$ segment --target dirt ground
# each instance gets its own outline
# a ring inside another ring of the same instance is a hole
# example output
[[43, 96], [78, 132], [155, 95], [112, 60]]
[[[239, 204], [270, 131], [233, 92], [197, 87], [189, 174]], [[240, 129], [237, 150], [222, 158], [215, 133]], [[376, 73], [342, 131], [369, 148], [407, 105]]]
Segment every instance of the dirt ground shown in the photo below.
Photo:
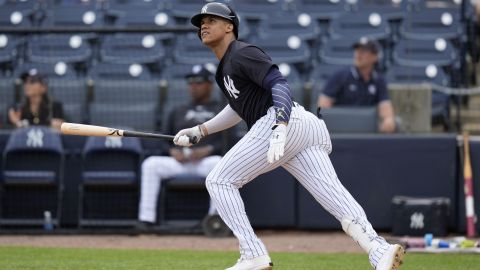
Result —
[[[40, 236], [0, 236], [0, 246], [56, 247], [79, 248], [135, 249], [163, 249], [172, 250], [185, 249], [189, 250], [238, 251], [238, 241], [233, 237], [212, 239], [200, 235], [190, 236], [174, 236], [168, 235], [164, 236], [148, 235], [135, 236], [113, 235], [76, 235]], [[259, 235], [266, 245], [270, 252], [307, 252], [336, 253], [340, 252], [357, 253], [363, 252], [351, 239], [341, 232], [286, 232], [260, 231]]]

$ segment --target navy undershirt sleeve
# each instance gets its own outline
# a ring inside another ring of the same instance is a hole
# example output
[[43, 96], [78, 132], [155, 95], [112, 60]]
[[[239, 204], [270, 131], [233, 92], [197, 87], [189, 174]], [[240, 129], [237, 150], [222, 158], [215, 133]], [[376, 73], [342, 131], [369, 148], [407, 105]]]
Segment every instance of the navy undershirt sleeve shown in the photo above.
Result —
[[290, 88], [286, 80], [275, 65], [269, 71], [265, 77], [262, 85], [264, 89], [271, 89], [272, 93], [273, 104], [276, 112], [276, 123], [284, 122], [287, 123], [289, 122], [293, 102]]

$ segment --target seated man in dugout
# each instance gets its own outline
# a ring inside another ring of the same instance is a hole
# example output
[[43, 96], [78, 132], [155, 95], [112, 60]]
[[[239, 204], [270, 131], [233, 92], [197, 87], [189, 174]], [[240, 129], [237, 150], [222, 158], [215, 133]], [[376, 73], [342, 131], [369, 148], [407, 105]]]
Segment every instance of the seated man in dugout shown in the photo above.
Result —
[[[222, 133], [217, 133], [195, 145], [196, 146], [191, 148], [169, 145], [169, 156], [153, 156], [146, 158], [142, 165], [141, 190], [141, 195], [139, 207], [139, 222], [137, 228], [141, 231], [146, 231], [151, 230], [153, 225], [157, 222], [157, 202], [162, 180], [182, 174], [188, 174], [206, 177], [221, 158], [221, 154], [223, 149], [222, 138]], [[167, 121], [165, 133], [170, 134], [175, 134], [182, 129], [200, 124], [214, 117], [222, 108], [221, 103], [213, 100], [212, 95], [213, 90], [214, 74], [203, 65], [194, 65], [191, 73], [185, 77], [188, 83], [191, 100], [183, 105], [175, 107], [170, 113]], [[210, 208], [208, 212], [208, 216], [216, 215], [216, 210], [210, 202]], [[176, 91], [186, 91], [181, 88]]]
[[334, 73], [328, 81], [318, 99], [317, 104], [320, 108], [330, 108], [334, 106], [378, 106], [379, 124], [378, 131], [384, 133], [392, 133], [396, 131], [396, 126], [394, 110], [388, 94], [386, 82], [381, 74], [374, 69], [378, 60], [379, 44], [375, 41], [365, 38], [361, 38], [354, 46], [354, 64], [349, 67], [343, 68]]

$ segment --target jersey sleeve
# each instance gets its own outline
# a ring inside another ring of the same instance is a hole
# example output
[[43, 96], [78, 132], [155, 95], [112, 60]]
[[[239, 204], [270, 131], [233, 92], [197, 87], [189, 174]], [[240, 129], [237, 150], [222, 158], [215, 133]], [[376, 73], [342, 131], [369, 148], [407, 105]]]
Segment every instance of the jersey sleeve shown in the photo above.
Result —
[[257, 85], [261, 87], [263, 86], [263, 80], [269, 71], [272, 66], [274, 66], [270, 57], [260, 49], [256, 47], [252, 46], [248, 46], [243, 48], [236, 52], [232, 59], [233, 67], [234, 69], [239, 71], [247, 78], [252, 81]]
[[378, 101], [377, 102], [379, 103], [383, 101], [389, 100], [388, 89], [387, 90], [386, 80], [385, 82], [384, 78], [379, 78], [377, 85], [378, 96], [377, 97]]

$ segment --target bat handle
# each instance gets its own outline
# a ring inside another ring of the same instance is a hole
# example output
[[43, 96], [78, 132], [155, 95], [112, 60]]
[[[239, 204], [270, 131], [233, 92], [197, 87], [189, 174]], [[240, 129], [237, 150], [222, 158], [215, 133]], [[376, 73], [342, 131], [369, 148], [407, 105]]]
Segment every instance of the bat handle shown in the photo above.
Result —
[[169, 140], [173, 140], [174, 136], [170, 135], [157, 134], [153, 133], [138, 132], [134, 131], [129, 131], [125, 130], [124, 132], [123, 130], [123, 136], [126, 137], [135, 137], [150, 138], [165, 139]]

